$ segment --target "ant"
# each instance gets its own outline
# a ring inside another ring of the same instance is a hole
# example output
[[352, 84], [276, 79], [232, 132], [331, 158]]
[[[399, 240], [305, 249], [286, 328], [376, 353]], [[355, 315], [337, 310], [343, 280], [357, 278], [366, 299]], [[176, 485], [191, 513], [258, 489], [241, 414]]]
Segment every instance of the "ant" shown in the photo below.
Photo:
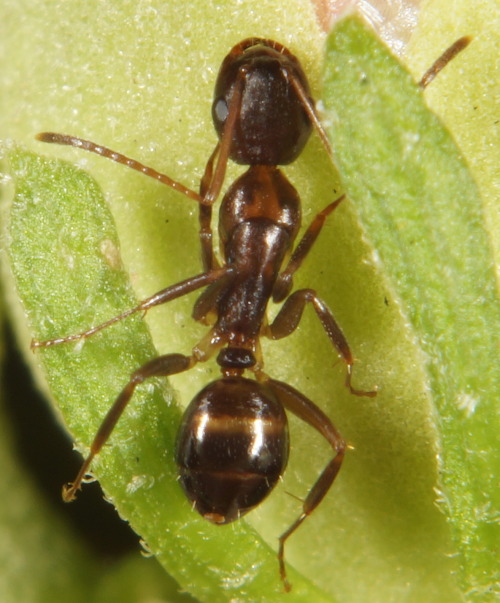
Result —
[[[105, 417], [75, 480], [63, 487], [63, 499], [68, 502], [75, 498], [94, 458], [105, 444], [138, 385], [152, 377], [176, 375], [216, 355], [222, 375], [199, 392], [185, 411], [177, 436], [176, 451], [180, 485], [196, 510], [206, 519], [220, 526], [236, 520], [261, 503], [284, 473], [290, 451], [286, 409], [314, 428], [331, 445], [334, 454], [308, 492], [299, 515], [279, 539], [278, 559], [280, 576], [286, 591], [290, 590], [284, 559], [285, 542], [324, 499], [339, 472], [348, 445], [325, 413], [294, 387], [271, 378], [263, 370], [260, 336], [276, 340], [292, 334], [298, 326], [305, 306], [311, 304], [330, 342], [346, 366], [345, 385], [354, 396], [374, 397], [378, 392], [357, 390], [352, 383], [354, 359], [347, 341], [331, 311], [313, 288], [293, 290], [293, 277], [312, 248], [326, 220], [346, 197], [340, 196], [318, 213], [294, 247], [301, 223], [300, 196], [277, 166], [290, 164], [299, 157], [314, 127], [330, 155], [331, 148], [312, 99], [307, 78], [297, 58], [286, 47], [273, 40], [251, 37], [235, 45], [223, 61], [216, 82], [211, 114], [219, 140], [207, 163], [198, 193], [157, 171], [106, 147], [72, 136], [46, 132], [38, 135], [37, 140], [81, 148], [119, 162], [167, 185], [198, 203], [203, 272], [166, 288], [119, 315], [84, 332], [46, 341], [32, 340], [31, 348], [44, 348], [86, 338], [137, 312], [141, 312], [203, 288], [191, 312], [194, 319], [211, 327], [207, 335], [193, 348], [190, 356], [175, 353], [159, 356], [135, 370]], [[212, 207], [221, 192], [228, 160], [250, 167], [227, 189], [218, 214], [222, 263], [214, 253], [212, 235]], [[469, 41], [462, 38], [443, 54], [419, 83], [423, 88]], [[267, 321], [266, 310], [269, 300], [283, 304], [271, 324]], [[255, 380], [242, 376], [250, 370]]]

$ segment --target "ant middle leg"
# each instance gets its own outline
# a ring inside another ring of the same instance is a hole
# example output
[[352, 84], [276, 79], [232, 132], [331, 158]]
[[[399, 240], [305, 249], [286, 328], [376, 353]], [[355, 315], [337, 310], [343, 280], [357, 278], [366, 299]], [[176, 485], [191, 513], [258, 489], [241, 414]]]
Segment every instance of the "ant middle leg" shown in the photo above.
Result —
[[64, 343], [85, 339], [128, 317], [138, 312], [146, 312], [153, 307], [163, 304], [183, 296], [193, 291], [211, 284], [231, 273], [231, 267], [227, 267], [218, 268], [195, 276], [168, 287], [156, 293], [143, 301], [136, 306], [110, 319], [109, 320], [83, 332], [43, 341], [33, 339], [31, 343], [31, 349], [50, 347]]
[[321, 502], [331, 487], [341, 467], [347, 446], [345, 441], [327, 416], [316, 405], [300, 392], [287, 384], [270, 378], [266, 383], [283, 406], [315, 429], [326, 439], [333, 449], [335, 454], [323, 470], [309, 491], [303, 503], [302, 512], [290, 526], [279, 538], [279, 547], [278, 558], [280, 570], [280, 575], [286, 591], [290, 590], [292, 585], [288, 582], [284, 560], [284, 550], [285, 544], [288, 539]]
[[63, 486], [62, 497], [65, 502], [70, 502], [74, 500], [77, 492], [80, 488], [92, 461], [109, 438], [117, 422], [131, 399], [136, 387], [151, 377], [166, 377], [183, 372], [193, 367], [197, 360], [192, 356], [187, 356], [180, 354], [168, 354], [151, 360], [132, 373], [130, 379], [116, 399], [103, 420], [91, 445], [89, 454], [84, 461], [74, 481]]
[[347, 373], [345, 383], [351, 393], [357, 396], [373, 397], [377, 395], [377, 390], [367, 391], [359, 390], [353, 387], [351, 382], [354, 359], [347, 341], [339, 326], [335, 320], [331, 311], [313, 289], [302, 289], [296, 291], [289, 296], [274, 320], [267, 328], [267, 336], [274, 340], [283, 338], [291, 334], [297, 328], [303, 313], [306, 303], [311, 303], [328, 337], [346, 365]]

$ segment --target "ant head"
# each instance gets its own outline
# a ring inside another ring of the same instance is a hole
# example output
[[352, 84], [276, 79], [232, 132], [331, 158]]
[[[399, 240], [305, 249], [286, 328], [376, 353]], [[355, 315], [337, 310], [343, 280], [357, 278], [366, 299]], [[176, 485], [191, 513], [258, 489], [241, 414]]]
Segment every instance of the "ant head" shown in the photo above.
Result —
[[212, 111], [212, 115], [216, 131], [221, 139], [230, 112], [236, 112], [231, 139], [230, 157], [237, 163], [248, 165], [284, 165], [292, 162], [299, 156], [311, 133], [312, 125], [297, 88], [309, 99], [310, 93], [307, 79], [297, 59], [282, 46], [274, 42], [253, 37], [235, 46], [223, 61], [216, 83]]

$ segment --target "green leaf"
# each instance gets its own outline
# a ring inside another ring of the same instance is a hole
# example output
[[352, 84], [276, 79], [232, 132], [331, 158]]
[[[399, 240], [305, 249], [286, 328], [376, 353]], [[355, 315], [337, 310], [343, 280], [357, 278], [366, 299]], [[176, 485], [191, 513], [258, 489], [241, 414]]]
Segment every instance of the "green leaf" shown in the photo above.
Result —
[[[355, 203], [369, 239], [377, 250], [377, 261], [383, 266], [392, 303], [399, 303], [411, 324], [411, 331], [424, 355], [424, 365], [438, 437], [439, 478], [436, 482], [436, 501], [448, 519], [459, 566], [462, 589], [474, 600], [488, 600], [496, 590], [499, 497], [497, 442], [499, 427], [497, 404], [500, 388], [498, 361], [500, 326], [500, 309], [493, 267], [494, 259], [483, 218], [481, 200], [477, 187], [452, 137], [426, 106], [423, 97], [411, 77], [363, 25], [355, 17], [339, 25], [329, 38], [325, 79], [325, 107], [331, 123], [331, 135], [345, 190]], [[458, 68], [460, 57], [448, 69]]]
[[[119, 422], [109, 443], [92, 465], [108, 497], [120, 513], [144, 539], [151, 550], [177, 580], [201, 598], [217, 595], [221, 601], [242, 591], [251, 599], [266, 591], [268, 599], [282, 595], [275, 554], [243, 521], [226, 531], [211, 525], [191, 511], [177, 483], [172, 451], [181, 412], [163, 388], [153, 383], [138, 390], [128, 411]], [[78, 333], [88, 324], [97, 324], [135, 303], [121, 265], [113, 220], [99, 190], [87, 174], [65, 163], [41, 158], [19, 150], [9, 155], [16, 188], [8, 229], [10, 260], [18, 291], [30, 320], [35, 338], [45, 340], [61, 333]], [[60, 345], [40, 353], [40, 361], [54, 398], [80, 448], [85, 453], [112, 401], [135, 368], [156, 355], [143, 320], [132, 318], [80, 345]], [[307, 600], [313, 592], [316, 600], [327, 599], [293, 571], [294, 601]], [[227, 555], [228, 548], [237, 552], [237, 558]]]
[[[270, 36], [287, 44], [302, 60], [318, 97], [321, 37], [306, 2], [207, 2], [190, 2], [183, 11], [177, 3], [124, 1], [118, 5], [88, 0], [69, 3], [7, 3], [7, 30], [2, 46], [5, 78], [0, 115], [0, 132], [49, 157], [60, 156], [79, 162], [100, 183], [113, 214], [118, 236], [94, 181], [78, 170], [20, 151], [13, 152], [18, 194], [10, 229], [17, 220], [17, 232], [8, 234], [16, 252], [9, 251], [20, 282], [29, 289], [22, 299], [34, 333], [58, 335], [81, 330], [130, 306], [134, 302], [125, 275], [116, 263], [117, 241], [137, 299], [200, 271], [195, 210], [190, 202], [137, 174], [99, 158], [32, 142], [35, 132], [53, 130], [85, 136], [143, 161], [195, 188], [216, 139], [209, 117], [214, 74], [231, 45], [248, 35]], [[434, 507], [440, 434], [420, 347], [395, 301], [401, 299], [365, 241], [352, 204], [344, 202], [329, 221], [295, 284], [314, 287], [333, 309], [358, 360], [354, 375], [356, 387], [380, 386], [376, 400], [354, 399], [343, 387], [343, 366], [332, 367], [334, 355], [314, 315], [306, 316], [298, 332], [285, 341], [265, 344], [266, 372], [301, 389], [330, 415], [353, 448], [330, 495], [290, 541], [287, 560], [307, 578], [291, 573], [294, 589], [286, 600], [401, 601], [461, 601], [453, 572], [458, 567], [444, 516]], [[94, 468], [108, 495], [183, 587], [202, 600], [271, 600], [281, 596], [275, 558], [276, 538], [290, 523], [301, 506], [285, 492], [303, 497], [330, 454], [327, 446], [299, 422], [292, 420], [292, 456], [283, 484], [248, 520], [257, 533], [241, 522], [227, 528], [210, 527], [190, 510], [175, 482], [172, 450], [179, 413], [162, 385], [154, 383], [135, 397]], [[88, 446], [103, 416], [131, 370], [154, 353], [140, 318], [116, 326], [79, 347], [71, 345], [38, 353], [32, 362], [53, 365], [55, 393], [80, 447]], [[302, 196], [305, 222], [338, 195], [339, 187], [319, 142], [314, 138], [299, 161], [285, 171]], [[145, 319], [158, 352], [187, 352], [206, 331], [189, 320], [192, 296], [150, 312]], [[218, 372], [212, 364], [172, 380], [183, 405]], [[353, 105], [360, 86], [348, 90], [347, 105]], [[21, 330], [24, 318], [14, 307], [17, 328]], [[35, 212], [22, 227], [25, 207]], [[240, 172], [233, 165], [227, 181]]]
[[[2, 478], [0, 482], [0, 564], [2, 568], [2, 578], [0, 582], [0, 599], [7, 602], [16, 601], [55, 601], [62, 591], [74, 591], [74, 601], [83, 603], [88, 600], [89, 591], [87, 587], [97, 575], [94, 561], [84, 548], [72, 542], [70, 532], [32, 485], [16, 453], [16, 444], [12, 435], [12, 428], [5, 406], [4, 392], [2, 392], [0, 402], [0, 464], [2, 468]], [[50, 540], [52, 555], [46, 555], [46, 547]], [[4, 359], [3, 343], [0, 356]]]
[[437, 113], [450, 130], [465, 157], [480, 190], [483, 203], [485, 224], [490, 234], [496, 266], [500, 265], [500, 213], [497, 208], [500, 189], [499, 165], [500, 153], [500, 135], [498, 127], [498, 104], [500, 92], [498, 81], [498, 45], [500, 26], [500, 14], [496, 0], [478, 0], [473, 3], [462, 0], [452, 2], [448, 0], [433, 0], [427, 3], [419, 21], [419, 26], [412, 38], [410, 52], [412, 70], [417, 73], [423, 72], [432, 62], [438, 46], [445, 46], [465, 34], [472, 37], [471, 46], [457, 60], [459, 67], [445, 70], [426, 92], [426, 99], [433, 111]]
[[[61, 155], [82, 161], [103, 186], [115, 217], [124, 261], [139, 298], [200, 270], [194, 205], [156, 183], [101, 159], [33, 142], [34, 133], [48, 129], [78, 133], [140, 158], [194, 187], [216, 140], [210, 120], [210, 105], [215, 71], [232, 44], [251, 34], [269, 35], [287, 42], [300, 25], [303, 40], [310, 40], [302, 56], [317, 79], [320, 38], [307, 2], [288, 3], [290, 34], [282, 33], [282, 7], [277, 3], [242, 4], [199, 2], [180, 10], [178, 4], [122, 2], [119, 6], [88, 1], [57, 5], [10, 3], [5, 10], [10, 25], [1, 44], [9, 94], [2, 95], [1, 132], [49, 156]], [[150, 393], [147, 404], [137, 395], [94, 468], [108, 496], [182, 585], [202, 600], [255, 599], [282, 597], [276, 558], [276, 536], [287, 527], [300, 508], [298, 503], [282, 493], [281, 500], [287, 500], [281, 515], [259, 528], [273, 547], [265, 546], [243, 522], [222, 530], [207, 524], [190, 509], [175, 481], [172, 462], [173, 443], [179, 412], [173, 405], [166, 407], [162, 393]], [[13, 154], [17, 192], [15, 208], [6, 237], [13, 242], [9, 254], [33, 334], [77, 331], [130, 305], [131, 297], [122, 273], [116, 267], [116, 237], [95, 185], [85, 174], [20, 151]], [[31, 363], [43, 362], [51, 388], [80, 447], [88, 446], [104, 414], [133, 369], [153, 352], [138, 317], [85, 344], [81, 350], [76, 346], [39, 352]], [[147, 316], [158, 350], [188, 352], [204, 331], [189, 320], [191, 298]], [[294, 589], [289, 600], [332, 600], [290, 569]], [[210, 378], [207, 367], [176, 383], [184, 403]], [[24, 315], [12, 304], [17, 329], [24, 332]], [[26, 197], [33, 213], [22, 215]], [[311, 484], [308, 468], [301, 494]], [[25, 336], [22, 343], [27, 351], [29, 338]]]

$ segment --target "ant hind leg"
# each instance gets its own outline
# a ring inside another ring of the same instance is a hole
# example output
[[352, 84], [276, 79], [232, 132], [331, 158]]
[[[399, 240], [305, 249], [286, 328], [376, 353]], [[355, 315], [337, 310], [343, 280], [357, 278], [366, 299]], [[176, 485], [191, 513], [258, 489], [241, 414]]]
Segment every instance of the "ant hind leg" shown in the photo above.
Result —
[[287, 577], [284, 559], [285, 544], [288, 539], [321, 502], [331, 487], [341, 467], [347, 446], [345, 441], [327, 416], [316, 405], [300, 392], [287, 384], [270, 378], [266, 383], [273, 392], [281, 404], [288, 410], [315, 429], [326, 439], [333, 449], [334, 455], [310, 489], [303, 503], [302, 511], [296, 519], [290, 526], [279, 538], [279, 547], [278, 558], [281, 578], [286, 591], [290, 591], [291, 587]]
[[131, 399], [136, 387], [151, 377], [168, 376], [188, 370], [197, 362], [193, 357], [177, 354], [168, 354], [151, 360], [132, 373], [129, 381], [121, 391], [102, 422], [95, 436], [90, 448], [90, 453], [84, 461], [74, 481], [63, 486], [62, 497], [65, 502], [70, 502], [74, 500], [77, 492], [81, 487], [92, 461], [109, 438], [117, 422]]

